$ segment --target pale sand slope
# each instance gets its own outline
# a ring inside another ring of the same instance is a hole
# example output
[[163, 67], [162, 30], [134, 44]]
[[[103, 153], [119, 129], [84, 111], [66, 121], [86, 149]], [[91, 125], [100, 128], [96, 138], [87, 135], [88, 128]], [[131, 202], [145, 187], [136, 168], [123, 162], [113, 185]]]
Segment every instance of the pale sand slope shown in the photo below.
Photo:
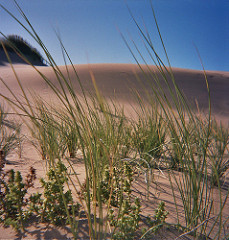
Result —
[[[144, 86], [151, 94], [152, 92], [148, 82], [153, 83], [154, 81], [152, 77], [148, 78], [145, 73], [144, 75], [136, 64], [93, 64], [91, 65], [75, 65], [75, 68], [85, 89], [91, 91], [93, 87], [89, 71], [93, 72], [98, 87], [102, 94], [107, 97], [114, 97], [118, 100], [124, 103], [131, 103], [134, 98], [131, 89], [137, 89], [141, 96], [146, 96]], [[190, 70], [174, 68], [173, 71], [175, 79], [179, 87], [185, 94], [190, 104], [194, 106], [196, 105], [195, 101], [197, 100], [200, 110], [208, 111], [208, 95], [205, 78], [203, 71]], [[225, 72], [207, 71], [207, 75], [211, 94], [212, 109], [213, 115], [225, 116], [225, 117], [229, 115], [229, 72]], [[24, 65], [15, 65], [16, 71], [24, 86], [45, 98], [52, 98], [53, 94], [38, 74], [30, 66]], [[15, 78], [13, 73], [8, 66], [2, 66], [0, 69], [0, 77], [6, 81], [10, 88], [12, 88], [18, 93], [20, 93], [18, 85], [15, 82]], [[59, 85], [51, 67], [38, 67], [38, 69], [50, 79], [55, 85]], [[80, 89], [72, 67], [69, 67], [69, 71], [75, 90], [79, 93]], [[5, 93], [5, 91], [2, 83], [0, 83], [0, 91]], [[151, 71], [152, 71], [159, 75], [155, 67], [151, 66]], [[61, 65], [60, 69], [65, 72], [65, 67]], [[141, 84], [139, 81], [141, 78]]]
[[[87, 91], [92, 91], [93, 87], [89, 70], [93, 73], [98, 87], [103, 95], [109, 98], [114, 98], [122, 105], [130, 110], [130, 105], [134, 103], [135, 98], [133, 96], [132, 89], [136, 89], [143, 98], [146, 96], [143, 85], [147, 87], [148, 92], [152, 92], [146, 82], [148, 81], [137, 65], [127, 64], [93, 64], [91, 65], [75, 65], [76, 70], [83, 85]], [[190, 104], [195, 105], [195, 100], [197, 100], [200, 108], [203, 112], [208, 112], [208, 93], [206, 89], [206, 82], [202, 71], [198, 71], [174, 68], [173, 71], [176, 81], [179, 86], [185, 93]], [[208, 71], [207, 74], [211, 93], [212, 107], [212, 111], [216, 118], [227, 124], [229, 115], [229, 72], [222, 72]], [[154, 210], [159, 201], [158, 197], [166, 202], [166, 208], [170, 213], [168, 221], [174, 222], [175, 216], [174, 206], [168, 179], [161, 177], [158, 181], [158, 188], [152, 188], [149, 202], [145, 199], [146, 192], [144, 185], [144, 181], [138, 183], [135, 190], [138, 195], [141, 188], [140, 195], [143, 201], [143, 209], [146, 216], [149, 213], [154, 214]], [[47, 85], [36, 72], [33, 68], [27, 65], [15, 65], [15, 70], [24, 86], [31, 92], [38, 95], [55, 104], [56, 100], [53, 93]], [[15, 152], [8, 157], [8, 163], [5, 168], [19, 170], [25, 175], [31, 165], [37, 169], [38, 178], [44, 175], [45, 164], [41, 161], [39, 156], [30, 145], [26, 145], [23, 150], [23, 156], [21, 160]], [[69, 229], [47, 227], [41, 224], [36, 226], [36, 222], [29, 230], [24, 237], [35, 239], [43, 238], [50, 239], [65, 239], [71, 235], [68, 233]], [[16, 81], [14, 74], [9, 66], [0, 66], [0, 76], [8, 85], [13, 90], [17, 96], [21, 96], [22, 93]], [[57, 86], [58, 86], [57, 80], [53, 71], [50, 67], [38, 67], [39, 70]], [[9, 239], [18, 237], [11, 228], [5, 229], [1, 226], [0, 229], [0, 239], [7, 238]], [[76, 92], [81, 94], [80, 88], [73, 71], [69, 66], [69, 73]], [[0, 93], [5, 95], [10, 96], [2, 82], [0, 85]], [[35, 191], [39, 189], [39, 181], [35, 185]], [[59, 68], [66, 73], [64, 65]], [[83, 175], [83, 168], [76, 167], [80, 169], [80, 174]], [[157, 71], [152, 65], [151, 71]], [[167, 239], [175, 239], [172, 235]], [[0, 97], [0, 104], [4, 100]], [[141, 84], [137, 79], [142, 79]], [[85, 236], [82, 231], [82, 236]]]

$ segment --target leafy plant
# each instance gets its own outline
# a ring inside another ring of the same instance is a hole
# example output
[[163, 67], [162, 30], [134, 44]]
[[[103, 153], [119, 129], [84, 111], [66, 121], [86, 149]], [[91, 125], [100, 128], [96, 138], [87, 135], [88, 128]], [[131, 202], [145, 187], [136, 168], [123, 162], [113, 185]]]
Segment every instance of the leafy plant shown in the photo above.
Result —
[[123, 199], [117, 215], [115, 214], [114, 209], [111, 208], [108, 217], [110, 221], [110, 225], [114, 228], [112, 236], [113, 239], [133, 239], [139, 227], [140, 215], [140, 202], [138, 198], [136, 198], [134, 203], [131, 203], [130, 199], [126, 198], [128, 199]]
[[30, 209], [38, 213], [38, 216], [40, 216], [42, 222], [49, 222], [58, 225], [62, 224], [69, 223], [69, 215], [77, 216], [76, 215], [79, 211], [79, 204], [73, 204], [73, 200], [72, 195], [70, 190], [64, 191], [64, 185], [68, 181], [66, 173], [67, 170], [63, 163], [62, 164], [59, 160], [56, 165], [50, 168], [47, 174], [48, 179], [46, 180], [42, 178], [41, 182], [43, 190], [42, 196], [41, 194], [36, 194], [31, 196], [30, 199], [31, 202]]
[[28, 202], [25, 197], [27, 193], [28, 188], [32, 187], [35, 179], [36, 178], [35, 171], [32, 167], [26, 178], [26, 180], [24, 183], [21, 174], [19, 171], [16, 172], [12, 169], [4, 174], [0, 179], [1, 188], [0, 197], [0, 214], [1, 218], [0, 219], [2, 223], [7, 226], [11, 225], [17, 230], [22, 229], [24, 232], [24, 223], [28, 218], [30, 214], [29, 213], [26, 207]]
[[[131, 195], [132, 190], [131, 189], [133, 178], [133, 170], [130, 164], [124, 163], [122, 170], [118, 170], [114, 168], [112, 173], [113, 181], [109, 178], [112, 176], [108, 176], [108, 172], [107, 172], [105, 180], [113, 184], [108, 188], [114, 188], [111, 190], [105, 191], [105, 187], [101, 189], [103, 189], [103, 197], [110, 201], [111, 206], [119, 208], [118, 212], [111, 208], [109, 211], [108, 216], [110, 225], [115, 228], [114, 229], [112, 234], [112, 238], [117, 239], [132, 239], [138, 229], [139, 225], [140, 217], [140, 202], [138, 198], [135, 198], [134, 202], [132, 202]], [[104, 181], [104, 186], [109, 186]], [[108, 196], [109, 193], [112, 196]]]
[[122, 166], [120, 163], [119, 167], [113, 167], [112, 171], [109, 170], [111, 169], [106, 169], [103, 180], [101, 183], [101, 190], [104, 201], [110, 201], [110, 205], [114, 207], [119, 207], [121, 204], [121, 202], [124, 197], [124, 195], [128, 197], [129, 199], [132, 191], [131, 188], [133, 180], [133, 176], [134, 172], [133, 173], [133, 168], [130, 164], [124, 163]]
[[165, 210], [165, 203], [162, 201], [161, 201], [158, 206], [156, 210], [155, 209], [155, 214], [152, 218], [149, 216], [148, 215], [147, 222], [149, 224], [150, 228], [144, 235], [148, 234], [150, 232], [156, 233], [165, 223], [165, 221], [169, 213], [169, 212]]
[[12, 225], [17, 230], [24, 230], [24, 223], [31, 216], [35, 214], [43, 222], [48, 222], [57, 225], [69, 223], [69, 217], [75, 218], [79, 212], [79, 204], [74, 204], [71, 192], [70, 190], [64, 192], [64, 184], [67, 183], [66, 170], [67, 170], [63, 163], [59, 162], [55, 165], [58, 170], [58, 177], [56, 177], [56, 172], [51, 168], [47, 174], [48, 178], [47, 181], [41, 178], [43, 193], [37, 193], [27, 196], [28, 190], [29, 188], [33, 187], [34, 181], [36, 177], [35, 169], [31, 167], [24, 181], [19, 170], [15, 173], [13, 169], [5, 173], [0, 180], [1, 185], [0, 202], [0, 211], [1, 221], [6, 226]]

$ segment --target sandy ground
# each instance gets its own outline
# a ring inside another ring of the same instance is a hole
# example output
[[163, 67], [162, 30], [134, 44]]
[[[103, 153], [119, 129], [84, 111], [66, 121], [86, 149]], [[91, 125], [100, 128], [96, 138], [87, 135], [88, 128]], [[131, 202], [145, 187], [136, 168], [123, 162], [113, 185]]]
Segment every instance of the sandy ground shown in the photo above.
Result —
[[[74, 65], [85, 90], [91, 92], [93, 89], [90, 72], [91, 71], [95, 77], [98, 88], [105, 97], [115, 99], [122, 106], [130, 117], [133, 114], [131, 106], [135, 104], [132, 90], [137, 89], [143, 100], [146, 96], [144, 88], [147, 88], [148, 92], [151, 93], [150, 86], [153, 80], [149, 78], [146, 67], [143, 67], [146, 73], [142, 73], [139, 69], [137, 65], [127, 64], [94, 64], [90, 65]], [[185, 94], [190, 104], [195, 107], [197, 102], [201, 112], [208, 112], [208, 94], [204, 75], [202, 71], [198, 71], [174, 68], [173, 73], [177, 83], [180, 88]], [[169, 184], [168, 178], [156, 172], [158, 186], [152, 186], [149, 200], [146, 195], [146, 187], [143, 176], [136, 182], [134, 191], [136, 195], [140, 196], [143, 204], [143, 215], [154, 214], [154, 210], [160, 200], [165, 200], [167, 210], [170, 212], [168, 221], [172, 223], [176, 219], [171, 191]], [[229, 72], [224, 72], [208, 71], [207, 75], [209, 83], [212, 105], [212, 113], [215, 118], [227, 125], [229, 117]], [[32, 225], [24, 235], [17, 235], [13, 229], [0, 226], [0, 239], [66, 239], [71, 237], [69, 228], [58, 228], [41, 224], [34, 221]], [[32, 96], [38, 95], [47, 101], [56, 104], [57, 100], [50, 88], [41, 78], [37, 72], [31, 66], [20, 64], [15, 64], [15, 71], [21, 82]], [[27, 141], [24, 148], [20, 159], [16, 152], [8, 156], [7, 161], [6, 169], [13, 169], [21, 171], [24, 176], [32, 165], [36, 170], [38, 178], [44, 176], [45, 172], [45, 165], [40, 156]], [[2, 65], [0, 68], [0, 76], [14, 92], [17, 97], [22, 97], [22, 92], [16, 80], [15, 75], [9, 65]], [[38, 67], [38, 70], [53, 82], [57, 87], [58, 85], [55, 75], [50, 67]], [[69, 71], [73, 86], [77, 94], [82, 95], [77, 79], [71, 67], [70, 66]], [[5, 85], [0, 81], [0, 94], [11, 97]], [[172, 232], [167, 235], [167, 239], [174, 239], [175, 233]], [[149, 71], [159, 74], [155, 67], [151, 66]], [[0, 97], [0, 103], [7, 109], [6, 102]], [[86, 233], [82, 230], [81, 235], [82, 239], [86, 239]], [[166, 239], [162, 232], [157, 239]], [[38, 181], [35, 185], [35, 190], [40, 190]], [[61, 65], [60, 69], [66, 73], [65, 67]], [[80, 173], [83, 179], [83, 167], [81, 167]], [[226, 210], [229, 216], [229, 204]], [[139, 83], [138, 79], [143, 79], [143, 82]], [[192, 239], [183, 237], [182, 239]], [[229, 233], [229, 225], [227, 230]]]
[[[85, 90], [89, 91], [93, 90], [90, 72], [92, 72], [95, 78], [98, 88], [105, 97], [110, 97], [118, 99], [122, 104], [131, 103], [134, 99], [132, 90], [136, 88], [138, 92], [144, 99], [145, 95], [145, 87], [149, 93], [152, 93], [151, 86], [154, 81], [152, 77], [149, 77], [149, 71], [143, 66], [145, 73], [142, 72], [136, 64], [93, 64], [91, 65], [74, 65], [80, 79]], [[183, 91], [191, 105], [195, 107], [197, 102], [201, 111], [208, 111], [208, 95], [205, 78], [203, 71], [173, 68], [174, 77], [179, 88]], [[229, 72], [206, 71], [209, 84], [212, 106], [212, 113], [218, 117], [227, 117], [229, 114]], [[29, 90], [47, 99], [52, 99], [53, 95], [50, 89], [33, 68], [27, 65], [19, 64], [15, 65], [16, 72], [23, 85]], [[19, 87], [15, 81], [15, 77], [13, 71], [9, 69], [9, 66], [0, 66], [0, 75], [17, 94], [21, 94]], [[37, 67], [37, 69], [47, 76], [55, 85], [59, 85], [51, 67]], [[72, 83], [76, 92], [81, 93], [80, 87], [72, 67], [69, 67], [69, 74], [72, 80]], [[150, 71], [157, 75], [161, 79], [159, 72], [155, 67], [151, 66]], [[5, 92], [3, 84], [0, 82], [1, 92]], [[61, 71], [66, 73], [65, 66], [60, 66]], [[138, 82], [140, 78], [142, 82]], [[162, 79], [162, 86], [164, 86]]]

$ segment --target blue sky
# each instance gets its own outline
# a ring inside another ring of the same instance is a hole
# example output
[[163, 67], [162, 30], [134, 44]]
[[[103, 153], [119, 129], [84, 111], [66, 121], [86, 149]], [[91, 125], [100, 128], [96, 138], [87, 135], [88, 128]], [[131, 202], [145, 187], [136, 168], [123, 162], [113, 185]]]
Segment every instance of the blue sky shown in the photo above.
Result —
[[[162, 48], [157, 33], [149, 0], [39, 0], [20, 0], [18, 2], [50, 51], [58, 64], [64, 64], [62, 57], [59, 43], [55, 34], [55, 30], [59, 32], [63, 42], [74, 64], [89, 63], [136, 63], [126, 46], [117, 28], [123, 33], [133, 50], [132, 38], [134, 40], [145, 57], [149, 64], [153, 64], [146, 52], [138, 31], [129, 13], [125, 3], [126, 2], [142, 28], [147, 28], [151, 36], [152, 41], [159, 55], [165, 60]], [[214, 70], [229, 71], [229, 0], [152, 0], [157, 19], [160, 29], [169, 57], [172, 66], [177, 67], [195, 69], [202, 69], [195, 45], [198, 49], [203, 62], [204, 66], [207, 70]], [[0, 31], [7, 35], [10, 34], [17, 34], [22, 36], [39, 50], [40, 49], [27, 33], [9, 16], [0, 8]], [[0, 3], [13, 13], [20, 18], [20, 15], [17, 10], [13, 1], [9, 0], [0, 0]]]

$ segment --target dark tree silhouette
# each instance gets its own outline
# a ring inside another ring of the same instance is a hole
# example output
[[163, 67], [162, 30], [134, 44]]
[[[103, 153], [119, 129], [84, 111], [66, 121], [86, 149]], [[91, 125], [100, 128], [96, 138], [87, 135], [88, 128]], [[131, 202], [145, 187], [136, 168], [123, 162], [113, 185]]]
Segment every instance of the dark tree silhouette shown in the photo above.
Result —
[[25, 56], [29, 61], [33, 62], [37, 62], [41, 64], [41, 65], [45, 65], [45, 61], [40, 52], [25, 40], [20, 36], [16, 35], [9, 35], [5, 38], [1, 38], [0, 41], [0, 50], [3, 50], [3, 44], [4, 46], [8, 52], [16, 52], [20, 55]]

